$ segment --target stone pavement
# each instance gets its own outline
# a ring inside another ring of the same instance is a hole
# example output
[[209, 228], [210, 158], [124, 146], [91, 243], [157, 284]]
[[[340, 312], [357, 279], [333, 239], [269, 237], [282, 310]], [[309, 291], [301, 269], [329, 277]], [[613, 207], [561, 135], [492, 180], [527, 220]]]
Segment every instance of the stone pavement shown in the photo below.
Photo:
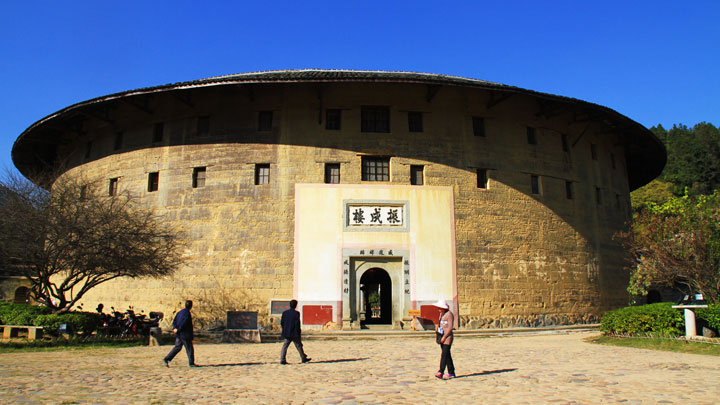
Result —
[[302, 365], [293, 346], [288, 351], [289, 366], [277, 364], [281, 343], [247, 344], [196, 344], [196, 362], [204, 367], [190, 369], [183, 350], [167, 369], [160, 362], [171, 346], [0, 354], [0, 403], [307, 403], [604, 403], [612, 402], [712, 404], [720, 402], [720, 362], [718, 357], [664, 352], [596, 345], [584, 341], [598, 332], [481, 338], [459, 336], [452, 350], [459, 378], [443, 382], [433, 377], [441, 352], [431, 338], [377, 338], [373, 340], [311, 340], [305, 342], [306, 351], [314, 361]]

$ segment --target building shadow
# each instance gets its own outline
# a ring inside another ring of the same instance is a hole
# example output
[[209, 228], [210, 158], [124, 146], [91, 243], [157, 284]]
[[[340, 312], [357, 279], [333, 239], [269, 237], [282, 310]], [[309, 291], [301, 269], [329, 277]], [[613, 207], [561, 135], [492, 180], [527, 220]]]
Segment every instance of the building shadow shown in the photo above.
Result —
[[505, 369], [491, 370], [474, 373], [461, 375], [458, 375], [454, 378], [462, 378], [480, 376], [484, 375], [497, 374], [503, 373], [512, 372], [517, 370], [517, 368], [511, 368], [509, 369]]

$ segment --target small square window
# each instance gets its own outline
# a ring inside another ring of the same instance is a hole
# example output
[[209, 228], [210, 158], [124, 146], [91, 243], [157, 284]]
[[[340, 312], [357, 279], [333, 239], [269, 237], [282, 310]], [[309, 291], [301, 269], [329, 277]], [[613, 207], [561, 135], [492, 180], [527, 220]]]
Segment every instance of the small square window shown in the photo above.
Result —
[[561, 138], [562, 148], [563, 152], [569, 152], [569, 147], [567, 135], [563, 134], [562, 133]]
[[115, 136], [114, 146], [114, 150], [116, 151], [121, 149], [123, 144], [123, 139], [124, 135], [123, 132], [117, 132]]
[[390, 157], [382, 157], [362, 156], [362, 181], [389, 181], [389, 167]]
[[332, 184], [340, 184], [340, 163], [326, 163], [325, 166], [325, 183]]
[[410, 165], [410, 177], [411, 185], [424, 185], [424, 165]]
[[526, 131], [528, 144], [533, 145], [537, 145], [536, 132], [535, 128], [531, 127], [527, 127]]
[[531, 190], [532, 194], [536, 194], [537, 195], [541, 194], [541, 185], [539, 176], [535, 175], [531, 175]]
[[153, 192], [158, 190], [159, 182], [159, 172], [150, 172], [152, 173], [148, 173], [148, 192]]
[[163, 138], [164, 130], [164, 123], [160, 122], [162, 123], [154, 123], [152, 143], [157, 143], [162, 142]]
[[210, 135], [210, 117], [208, 116], [201, 116], [203, 117], [198, 117], [197, 122], [197, 127], [196, 136], [199, 137], [206, 137]]
[[478, 169], [476, 170], [477, 180], [477, 188], [484, 189], [488, 189], [489, 179], [488, 170], [486, 169]]
[[591, 156], [592, 160], [597, 160], [597, 153], [596, 146], [595, 144], [591, 144], [590, 147], [591, 152]]
[[260, 111], [258, 115], [258, 131], [272, 131], [273, 117], [273, 111]]
[[361, 132], [365, 132], [390, 133], [390, 116], [389, 107], [385, 106], [363, 106], [361, 109]]
[[341, 130], [341, 109], [326, 109], [326, 130]]
[[574, 198], [573, 187], [573, 183], [570, 181], [566, 181], [565, 184], [566, 194], [566, 198], [570, 200], [571, 200]]
[[108, 195], [111, 196], [116, 196], [118, 191], [118, 178], [112, 178], [109, 180], [109, 184]]
[[596, 203], [597, 205], [601, 205], [602, 203], [602, 198], [600, 186], [595, 188], [596, 196]]
[[423, 116], [422, 112], [408, 112], [408, 126], [409, 132], [423, 132]]
[[482, 117], [472, 117], [473, 133], [474, 136], [484, 137], [486, 136], [484, 118]]
[[260, 185], [269, 184], [270, 176], [270, 164], [256, 164], [255, 169], [255, 185]]
[[193, 169], [192, 180], [192, 187], [197, 188], [204, 187], [206, 180], [206, 167], [197, 167]]

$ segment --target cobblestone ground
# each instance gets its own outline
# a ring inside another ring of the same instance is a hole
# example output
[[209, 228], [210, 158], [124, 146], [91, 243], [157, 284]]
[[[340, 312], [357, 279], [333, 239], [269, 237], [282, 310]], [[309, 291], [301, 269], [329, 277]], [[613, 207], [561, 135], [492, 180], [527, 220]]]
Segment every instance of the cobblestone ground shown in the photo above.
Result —
[[200, 368], [188, 368], [184, 351], [165, 369], [161, 361], [170, 346], [0, 354], [0, 403], [286, 403], [514, 403], [598, 403], [619, 402], [642, 403], [720, 403], [720, 362], [718, 357], [661, 352], [596, 345], [585, 342], [594, 332], [485, 338], [458, 337], [453, 349], [458, 379], [442, 381], [432, 377], [438, 366], [440, 351], [431, 339], [405, 338], [380, 338], [372, 340], [305, 341], [306, 351], [314, 360], [302, 365], [292, 344], [288, 352], [289, 365], [277, 364], [281, 344], [196, 344], [196, 358]]

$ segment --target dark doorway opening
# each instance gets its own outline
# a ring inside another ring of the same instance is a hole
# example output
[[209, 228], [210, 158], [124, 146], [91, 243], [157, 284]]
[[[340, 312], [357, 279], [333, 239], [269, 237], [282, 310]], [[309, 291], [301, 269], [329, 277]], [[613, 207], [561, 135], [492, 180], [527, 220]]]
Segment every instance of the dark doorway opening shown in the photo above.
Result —
[[29, 303], [30, 297], [30, 289], [24, 286], [20, 286], [22, 287], [17, 288], [14, 295], [13, 303]]
[[372, 268], [361, 275], [360, 286], [363, 298], [363, 303], [364, 321], [361, 321], [361, 325], [372, 324], [392, 324], [392, 283], [389, 275], [385, 270], [378, 268]]
[[660, 292], [656, 290], [649, 290], [646, 299], [647, 304], [657, 303], [662, 302], [662, 296]]

